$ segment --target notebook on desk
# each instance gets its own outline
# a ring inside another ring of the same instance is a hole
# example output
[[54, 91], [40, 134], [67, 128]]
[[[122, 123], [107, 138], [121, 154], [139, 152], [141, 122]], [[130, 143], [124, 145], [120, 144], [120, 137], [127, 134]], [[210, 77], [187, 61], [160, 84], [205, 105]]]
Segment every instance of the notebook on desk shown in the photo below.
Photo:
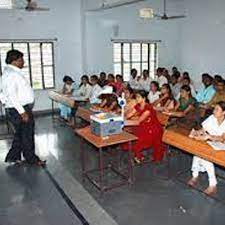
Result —
[[225, 143], [219, 142], [207, 141], [208, 144], [215, 150], [225, 150]]

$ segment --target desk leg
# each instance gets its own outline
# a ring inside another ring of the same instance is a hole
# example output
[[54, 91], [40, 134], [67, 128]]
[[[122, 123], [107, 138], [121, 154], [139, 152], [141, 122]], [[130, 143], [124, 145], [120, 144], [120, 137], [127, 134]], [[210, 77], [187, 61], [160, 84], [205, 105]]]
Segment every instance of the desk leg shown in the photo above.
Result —
[[99, 177], [99, 182], [101, 194], [102, 196], [104, 189], [103, 182], [104, 170], [103, 165], [104, 167], [103, 162], [103, 157], [102, 148], [100, 148], [99, 151], [99, 168], [100, 172]]
[[54, 120], [54, 101], [52, 99], [52, 120]]
[[129, 181], [128, 179], [129, 185], [132, 185], [134, 182], [133, 165], [132, 162], [132, 157], [133, 159], [132, 154], [132, 143], [130, 140], [129, 144], [128, 159], [128, 171]]
[[86, 167], [85, 160], [85, 154], [84, 150], [85, 152], [84, 147], [84, 140], [82, 137], [81, 141], [81, 145], [80, 154], [81, 160], [82, 174], [82, 182], [86, 181], [85, 180]]

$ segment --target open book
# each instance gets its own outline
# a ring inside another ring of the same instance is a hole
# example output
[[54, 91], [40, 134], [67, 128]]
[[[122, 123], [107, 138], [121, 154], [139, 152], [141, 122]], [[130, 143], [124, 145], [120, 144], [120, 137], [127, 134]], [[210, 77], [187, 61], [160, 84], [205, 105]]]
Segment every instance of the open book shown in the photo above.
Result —
[[207, 141], [208, 144], [215, 150], [225, 150], [225, 143], [219, 142]]

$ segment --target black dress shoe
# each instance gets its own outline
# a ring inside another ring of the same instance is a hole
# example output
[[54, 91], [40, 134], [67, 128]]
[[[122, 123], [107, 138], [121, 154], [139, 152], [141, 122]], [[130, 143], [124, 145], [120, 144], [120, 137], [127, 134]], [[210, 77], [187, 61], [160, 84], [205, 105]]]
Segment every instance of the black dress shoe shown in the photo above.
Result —
[[5, 162], [11, 164], [21, 165], [23, 162], [24, 161], [18, 160], [12, 160], [6, 159]]
[[43, 167], [46, 166], [46, 160], [42, 161], [43, 160], [39, 160], [34, 164], [37, 166]]

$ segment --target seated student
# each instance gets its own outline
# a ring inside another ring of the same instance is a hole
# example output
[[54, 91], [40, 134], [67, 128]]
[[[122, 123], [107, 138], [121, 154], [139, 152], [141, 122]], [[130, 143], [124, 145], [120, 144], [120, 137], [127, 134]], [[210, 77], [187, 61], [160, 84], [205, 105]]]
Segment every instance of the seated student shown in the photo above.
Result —
[[216, 83], [219, 81], [223, 80], [222, 76], [217, 74], [215, 76], [214, 74], [213, 84], [215, 88]]
[[106, 86], [108, 83], [107, 79], [106, 78], [106, 73], [105, 72], [101, 72], [99, 78], [99, 86], [102, 87]]
[[[181, 86], [186, 85], [188, 85], [191, 89], [191, 91], [192, 97], [196, 97], [196, 91], [194, 87], [191, 83], [191, 81], [189, 77], [185, 77], [182, 79]], [[180, 91], [176, 98], [177, 99], [181, 98], [180, 97]]]
[[128, 86], [127, 87], [124, 91], [126, 103], [124, 110], [124, 112], [125, 116], [133, 110], [135, 105], [136, 105], [136, 101], [135, 96], [133, 89]]
[[151, 80], [149, 76], [149, 71], [147, 70], [143, 70], [142, 78], [140, 78], [139, 83], [139, 89], [141, 90], [145, 90], [147, 93], [148, 91], [149, 93]]
[[185, 116], [192, 111], [194, 111], [196, 105], [196, 101], [193, 97], [191, 93], [191, 88], [187, 85], [183, 85], [180, 89], [180, 97], [178, 102], [175, 107], [174, 111], [167, 111], [169, 115], [175, 116], [178, 117], [183, 117]]
[[87, 75], [83, 75], [81, 78], [81, 82], [79, 86], [78, 90], [74, 91], [73, 98], [76, 101], [88, 101], [89, 99], [92, 87], [89, 82], [89, 77]]
[[115, 76], [112, 74], [108, 74], [107, 81], [107, 85], [110, 86], [114, 87], [115, 85]]
[[178, 94], [179, 96], [181, 85], [182, 87], [181, 83], [178, 82], [178, 76], [175, 74], [174, 73], [171, 77], [171, 82], [170, 86], [171, 86], [172, 93], [175, 99], [179, 99]]
[[207, 104], [203, 104], [200, 106], [212, 112], [213, 109], [218, 102], [223, 101], [225, 100], [225, 80], [220, 80], [215, 83], [215, 88], [216, 92], [215, 94], [210, 101]]
[[[202, 124], [202, 130], [197, 130], [199, 131], [194, 130], [190, 133], [190, 137], [200, 140], [206, 141], [208, 140], [216, 142], [225, 142], [225, 102], [221, 100], [215, 107], [212, 115], [205, 120]], [[209, 181], [209, 185], [207, 189], [205, 189], [204, 193], [210, 195], [216, 193], [217, 189], [217, 180], [216, 178], [214, 164], [208, 161], [203, 159], [196, 156], [194, 156], [192, 164], [192, 178], [187, 182], [191, 186], [196, 186], [199, 179], [199, 172], [207, 172]]]
[[122, 75], [117, 74], [116, 77], [116, 81], [113, 86], [115, 87], [116, 94], [119, 96], [121, 95], [124, 89], [123, 79]]
[[[157, 118], [156, 113], [150, 104], [148, 104], [147, 95], [145, 91], [142, 90], [137, 92], [136, 99], [137, 103], [131, 112], [127, 114], [126, 119], [127, 119], [125, 123], [129, 126], [131, 126], [131, 130], [134, 135], [139, 139], [132, 145], [132, 149], [135, 155], [135, 160], [138, 164], [144, 159], [142, 151], [152, 146], [153, 148], [153, 156], [152, 161], [156, 162], [162, 160], [164, 155], [165, 149], [162, 143], [163, 129]], [[125, 151], [128, 149], [128, 144], [121, 145]]]
[[130, 87], [135, 90], [138, 90], [139, 88], [139, 82], [137, 80], [137, 70], [135, 69], [131, 69], [131, 74], [129, 82]]
[[[62, 94], [66, 96], [72, 96], [73, 91], [73, 87], [72, 84], [74, 83], [73, 79], [69, 76], [64, 76], [63, 81], [64, 83], [61, 93]], [[71, 108], [65, 105], [60, 103], [59, 105], [60, 113], [60, 118], [66, 121], [68, 121], [68, 118], [71, 114]]]
[[195, 97], [197, 93], [196, 92], [194, 85], [192, 83], [190, 78], [188, 77], [184, 77], [183, 80], [182, 85], [186, 85], [190, 86], [191, 90], [191, 93], [193, 97]]
[[168, 70], [165, 68], [163, 68], [163, 76], [166, 77], [168, 82], [170, 83], [171, 81], [171, 77]]
[[101, 99], [101, 104], [94, 108], [104, 111], [102, 112], [117, 112], [119, 111], [119, 107], [117, 99], [117, 95], [114, 93], [110, 94], [103, 94], [98, 97]]
[[92, 86], [90, 94], [89, 100], [91, 104], [96, 104], [101, 102], [101, 100], [97, 97], [99, 97], [102, 91], [102, 88], [99, 86], [98, 81], [99, 81], [97, 75], [92, 75], [91, 78], [91, 82]]
[[159, 67], [156, 72], [156, 80], [159, 84], [160, 89], [163, 85], [163, 84], [167, 84], [168, 82], [167, 78], [163, 75], [163, 68], [161, 68]]
[[160, 98], [160, 95], [159, 86], [158, 82], [154, 81], [152, 81], [150, 85], [150, 90], [148, 95], [148, 99], [151, 104], [152, 104]]
[[173, 66], [172, 69], [172, 75], [176, 74], [178, 71], [177, 67]]
[[195, 91], [196, 93], [196, 90], [194, 82], [190, 77], [189, 73], [187, 72], [183, 72], [183, 76], [182, 74], [183, 78], [183, 79], [187, 79], [186, 78], [190, 80], [190, 87], [194, 87], [193, 88]]
[[206, 74], [202, 74], [202, 83], [203, 83], [205, 87], [197, 93], [196, 98], [196, 100], [200, 103], [202, 103], [207, 104], [212, 98], [215, 94], [215, 90], [213, 86], [213, 79], [210, 75], [205, 73]]
[[160, 98], [159, 99], [155, 101], [153, 105], [155, 110], [158, 111], [173, 110], [175, 106], [175, 100], [172, 94], [172, 92], [169, 84], [163, 84], [162, 89], [161, 87], [161, 91]]

